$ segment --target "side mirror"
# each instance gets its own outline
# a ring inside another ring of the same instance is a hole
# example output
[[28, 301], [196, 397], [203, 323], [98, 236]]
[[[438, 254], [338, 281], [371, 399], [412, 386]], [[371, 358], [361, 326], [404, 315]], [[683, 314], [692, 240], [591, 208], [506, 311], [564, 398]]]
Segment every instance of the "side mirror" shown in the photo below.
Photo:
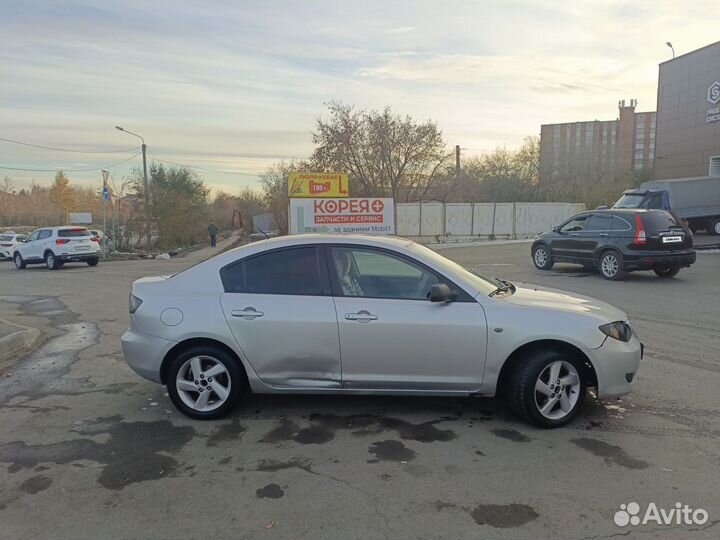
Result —
[[552, 228], [552, 232], [557, 233], [561, 232], [560, 231], [560, 226], [555, 226]]
[[457, 294], [453, 292], [447, 284], [443, 283], [440, 283], [432, 285], [429, 296], [429, 300], [432, 302], [452, 302], [457, 298]]

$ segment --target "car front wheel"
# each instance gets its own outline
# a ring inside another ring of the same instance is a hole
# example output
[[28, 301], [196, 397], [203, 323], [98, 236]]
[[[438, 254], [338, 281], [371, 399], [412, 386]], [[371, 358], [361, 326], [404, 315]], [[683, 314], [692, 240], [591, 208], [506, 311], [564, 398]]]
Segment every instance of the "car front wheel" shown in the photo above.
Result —
[[228, 413], [246, 391], [247, 385], [244, 373], [237, 360], [227, 352], [219, 348], [208, 346], [197, 346], [179, 354], [171, 363], [167, 376], [167, 387], [169, 396], [174, 404], [183, 414], [196, 419], [217, 419]]
[[534, 264], [538, 269], [543, 270], [549, 270], [553, 267], [554, 263], [550, 250], [546, 245], [542, 244], [534, 248], [533, 254], [533, 260]]
[[14, 262], [17, 269], [24, 269], [26, 268], [26, 264], [19, 252], [14, 255]]
[[586, 385], [582, 363], [569, 354], [554, 350], [534, 351], [524, 362], [517, 366], [512, 378], [509, 395], [511, 405], [517, 414], [527, 421], [542, 428], [553, 428], [562, 426], [570, 422], [581, 408], [586, 392]]
[[94, 258], [86, 261], [88, 265], [89, 266], [93, 267], [98, 265], [99, 260], [98, 258]]

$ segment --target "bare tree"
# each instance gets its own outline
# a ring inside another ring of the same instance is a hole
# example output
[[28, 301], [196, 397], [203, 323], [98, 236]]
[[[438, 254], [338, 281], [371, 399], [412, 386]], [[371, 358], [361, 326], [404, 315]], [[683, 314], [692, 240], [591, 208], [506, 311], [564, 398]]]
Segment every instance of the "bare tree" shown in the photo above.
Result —
[[447, 150], [440, 130], [433, 121], [418, 122], [409, 116], [394, 115], [388, 106], [382, 111], [356, 111], [353, 107], [332, 101], [328, 106], [330, 118], [326, 121], [318, 119], [313, 139], [316, 147], [310, 162], [318, 169], [328, 172], [346, 172], [350, 174], [350, 188], [352, 194], [364, 196], [391, 196], [397, 201], [419, 200], [432, 191], [452, 156]]

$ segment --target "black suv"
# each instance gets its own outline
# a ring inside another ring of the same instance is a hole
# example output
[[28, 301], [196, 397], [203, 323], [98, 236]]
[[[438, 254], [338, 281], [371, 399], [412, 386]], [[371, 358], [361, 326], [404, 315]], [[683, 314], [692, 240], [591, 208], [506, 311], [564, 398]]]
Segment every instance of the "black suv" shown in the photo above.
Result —
[[604, 278], [611, 280], [622, 280], [628, 271], [653, 270], [659, 277], [674, 277], [680, 269], [692, 265], [696, 259], [696, 254], [692, 247], [692, 233], [682, 221], [671, 213], [664, 210], [608, 209], [584, 212], [571, 217], [552, 231], [539, 235], [533, 243], [531, 250], [533, 262], [538, 269], [550, 270], [556, 262], [563, 262], [581, 264], [587, 268], [599, 269]]

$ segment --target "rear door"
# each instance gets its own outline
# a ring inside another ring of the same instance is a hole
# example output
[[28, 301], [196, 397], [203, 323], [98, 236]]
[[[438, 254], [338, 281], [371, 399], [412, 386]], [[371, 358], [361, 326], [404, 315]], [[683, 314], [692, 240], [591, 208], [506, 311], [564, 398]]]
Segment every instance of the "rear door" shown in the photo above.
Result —
[[599, 247], [608, 243], [612, 230], [612, 216], [605, 213], [595, 213], [589, 217], [580, 235], [580, 240], [578, 244], [578, 255], [583, 260], [580, 262], [590, 262], [596, 260], [596, 254]]
[[341, 383], [340, 354], [337, 319], [322, 252], [315, 246], [301, 246], [274, 250], [248, 257], [222, 268], [221, 275], [225, 291], [220, 298], [224, 315], [239, 346], [261, 380], [269, 385], [277, 387], [298, 387], [339, 388]]

